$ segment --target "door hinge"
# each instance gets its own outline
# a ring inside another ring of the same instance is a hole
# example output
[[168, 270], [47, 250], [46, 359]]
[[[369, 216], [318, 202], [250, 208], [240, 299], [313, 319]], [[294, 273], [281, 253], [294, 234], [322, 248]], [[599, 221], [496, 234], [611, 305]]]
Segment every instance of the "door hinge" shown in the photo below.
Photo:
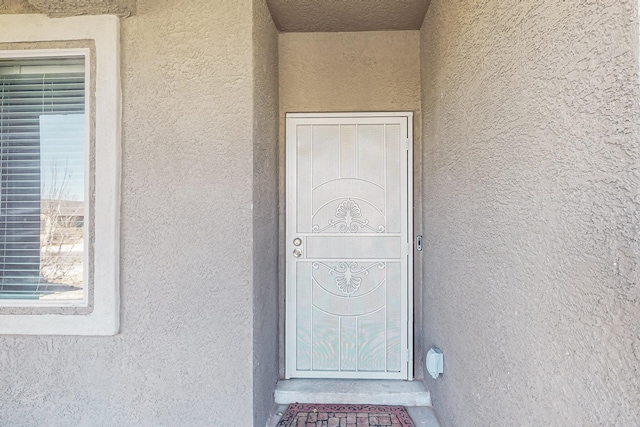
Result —
[[409, 151], [410, 144], [410, 140], [408, 138], [406, 139], [405, 140], [405, 150], [408, 151]]

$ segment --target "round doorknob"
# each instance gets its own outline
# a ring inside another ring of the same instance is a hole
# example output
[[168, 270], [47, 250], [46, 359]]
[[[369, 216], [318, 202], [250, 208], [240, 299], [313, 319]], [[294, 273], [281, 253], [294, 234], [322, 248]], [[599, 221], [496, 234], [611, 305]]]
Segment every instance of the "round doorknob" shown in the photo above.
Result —
[[293, 252], [293, 256], [296, 258], [298, 258], [302, 256], [302, 251], [300, 249], [296, 248]]

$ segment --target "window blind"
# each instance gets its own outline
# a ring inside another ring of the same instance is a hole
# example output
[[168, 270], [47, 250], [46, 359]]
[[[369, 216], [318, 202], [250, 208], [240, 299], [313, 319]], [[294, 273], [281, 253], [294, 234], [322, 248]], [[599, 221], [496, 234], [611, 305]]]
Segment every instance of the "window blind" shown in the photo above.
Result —
[[0, 60], [0, 298], [31, 299], [82, 289], [82, 256], [84, 232], [84, 135], [85, 86], [84, 57]]

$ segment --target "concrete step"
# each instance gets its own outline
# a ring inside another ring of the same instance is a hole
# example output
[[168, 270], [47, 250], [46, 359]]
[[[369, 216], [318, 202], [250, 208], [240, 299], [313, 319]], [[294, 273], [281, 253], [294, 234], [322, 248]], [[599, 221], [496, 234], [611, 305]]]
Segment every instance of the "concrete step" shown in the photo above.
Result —
[[345, 404], [361, 404], [415, 406], [431, 406], [430, 394], [421, 381], [381, 380], [354, 380], [332, 379], [292, 379], [288, 380], [279, 380], [275, 392], [275, 404], [286, 405], [292, 403]]

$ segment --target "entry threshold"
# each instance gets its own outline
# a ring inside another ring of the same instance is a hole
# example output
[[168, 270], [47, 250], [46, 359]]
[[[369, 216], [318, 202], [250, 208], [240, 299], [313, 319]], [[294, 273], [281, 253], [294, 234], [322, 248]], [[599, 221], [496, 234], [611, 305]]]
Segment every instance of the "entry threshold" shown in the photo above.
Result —
[[432, 406], [430, 394], [422, 382], [418, 381], [349, 379], [290, 379], [288, 380], [280, 380], [277, 384], [275, 392], [275, 404], [284, 405], [292, 403], [343, 404], [360, 404], [414, 406]]

